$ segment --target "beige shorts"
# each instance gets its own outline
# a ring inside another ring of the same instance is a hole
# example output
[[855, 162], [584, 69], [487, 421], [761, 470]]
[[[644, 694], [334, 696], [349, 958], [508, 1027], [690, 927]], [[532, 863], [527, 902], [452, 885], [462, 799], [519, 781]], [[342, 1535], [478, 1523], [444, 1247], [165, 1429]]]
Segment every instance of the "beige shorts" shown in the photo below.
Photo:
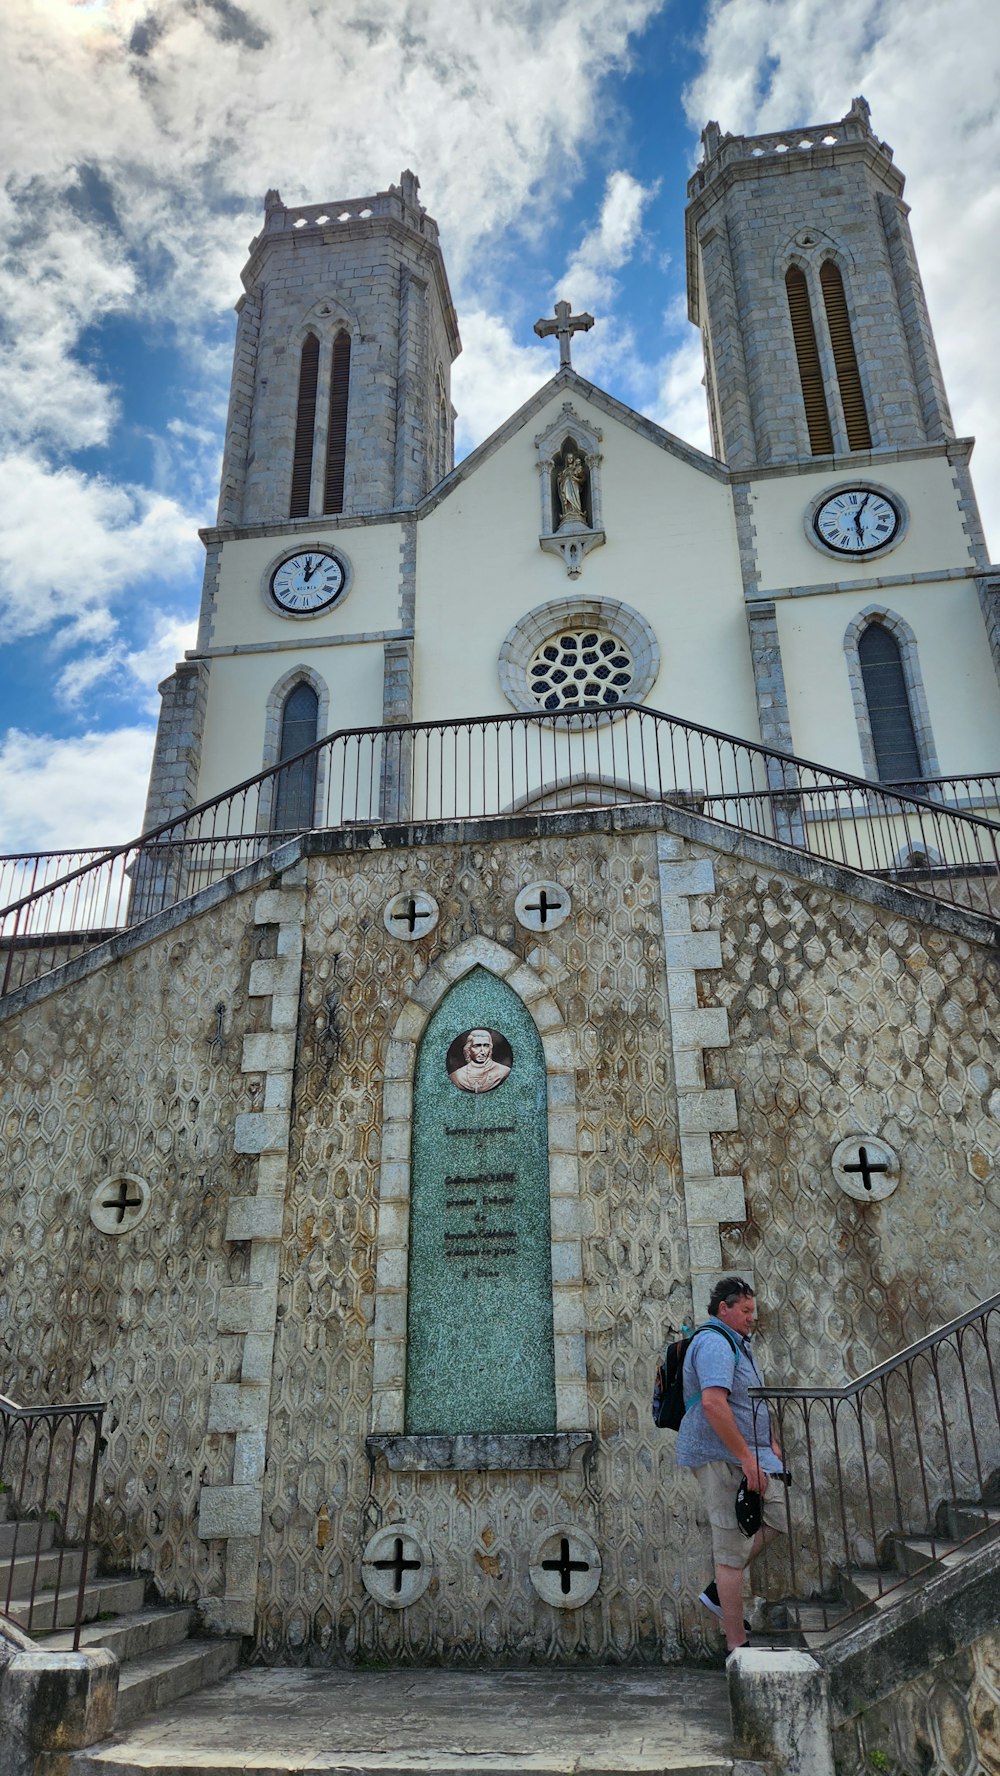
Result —
[[[715, 1461], [693, 1469], [700, 1484], [711, 1524], [713, 1560], [717, 1564], [743, 1569], [749, 1562], [753, 1539], [743, 1535], [735, 1521], [735, 1500], [742, 1476], [741, 1470], [725, 1461]], [[772, 1529], [783, 1533], [787, 1532], [786, 1487], [777, 1476], [769, 1477], [769, 1484], [763, 1500], [763, 1521]]]

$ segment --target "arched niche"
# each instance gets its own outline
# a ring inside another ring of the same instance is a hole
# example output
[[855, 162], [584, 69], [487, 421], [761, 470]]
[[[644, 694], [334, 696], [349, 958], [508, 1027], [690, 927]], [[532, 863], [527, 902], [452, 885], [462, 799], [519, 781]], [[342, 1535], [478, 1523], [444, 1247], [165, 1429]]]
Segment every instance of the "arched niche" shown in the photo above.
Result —
[[408, 1434], [553, 1433], [556, 1428], [545, 1058], [540, 1038], [528, 1009], [505, 981], [479, 966], [453, 985], [430, 1018], [417, 1050], [413, 1100], [405, 1429]]
[[[373, 1354], [372, 1433], [368, 1439], [369, 1454], [384, 1456], [392, 1469], [457, 1468], [547, 1469], [568, 1467], [573, 1450], [594, 1441], [588, 1421], [574, 1045], [557, 1005], [535, 970], [491, 939], [474, 936], [439, 958], [410, 988], [387, 1045], [384, 1072]], [[427, 1024], [452, 987], [476, 970], [492, 976], [514, 993], [533, 1024], [544, 1058], [546, 1082], [549, 1220], [556, 1433], [405, 1434], [413, 1096], [419, 1049]]]

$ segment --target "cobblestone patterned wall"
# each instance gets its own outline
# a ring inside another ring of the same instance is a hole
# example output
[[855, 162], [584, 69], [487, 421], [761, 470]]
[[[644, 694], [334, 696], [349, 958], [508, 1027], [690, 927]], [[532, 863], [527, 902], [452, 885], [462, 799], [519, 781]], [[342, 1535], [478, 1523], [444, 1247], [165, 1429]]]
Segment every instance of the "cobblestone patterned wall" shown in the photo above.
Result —
[[[110, 1402], [97, 1499], [96, 1536], [112, 1563], [152, 1571], [163, 1594], [191, 1601], [218, 1588], [220, 1548], [196, 1538], [197, 1506], [202, 1482], [228, 1478], [232, 1440], [205, 1436], [209, 1384], [230, 1375], [234, 1341], [215, 1336], [216, 1301], [220, 1283], [239, 1279], [246, 1249], [222, 1242], [227, 1203], [241, 1183], [232, 1156], [232, 1123], [245, 1085], [239, 1070], [242, 1031], [246, 1028], [247, 923], [250, 907], [246, 899], [190, 924], [0, 1024], [0, 1121], [4, 1166], [0, 1206], [0, 1339], [4, 1392], [26, 1403], [103, 1398]], [[99, 1233], [88, 1218], [94, 1187], [123, 1171], [140, 1175], [152, 1190], [149, 1213], [136, 1229], [119, 1237]], [[220, 1042], [216, 1006], [224, 1006]]]
[[[860, 1372], [994, 1291], [1000, 1256], [1000, 1061], [995, 1034], [1000, 960], [952, 935], [796, 879], [716, 855], [716, 894], [694, 904], [692, 920], [721, 931], [723, 969], [702, 976], [705, 1002], [727, 1008], [732, 1047], [705, 1056], [708, 1083], [736, 1085], [739, 1130], [713, 1136], [718, 1170], [744, 1174], [748, 1222], [723, 1238], [727, 1264], [756, 1268], [770, 1379], [822, 1386]], [[884, 1203], [858, 1203], [843, 1193], [830, 1170], [834, 1145], [852, 1134], [881, 1135], [899, 1153], [901, 1185]]]
[[[307, 918], [303, 1016], [264, 1512], [261, 1656], [474, 1660], [485, 1657], [657, 1659], [677, 1653], [675, 1614], [679, 1603], [694, 1638], [705, 1553], [685, 1485], [675, 1486], [672, 1458], [648, 1418], [651, 1371], [665, 1322], [687, 1313], [685, 1240], [663, 979], [663, 945], [654, 836], [615, 841], [596, 835], [545, 842], [513, 842], [346, 859], [312, 860]], [[577, 1043], [591, 1421], [601, 1437], [594, 1465], [557, 1474], [388, 1474], [380, 1460], [370, 1477], [363, 1443], [369, 1427], [381, 1077], [385, 1045], [410, 982], [437, 956], [476, 933], [494, 938], [538, 969]], [[436, 1579], [423, 1598], [403, 1613], [375, 1607], [360, 1584], [360, 1554], [374, 1528], [403, 1518], [419, 1525], [435, 1557]], [[528, 1581], [528, 1550], [542, 1527], [569, 1520], [594, 1535], [604, 1562], [601, 1590], [582, 1610], [556, 1611], [539, 1601]], [[543, 942], [517, 925], [511, 912], [518, 889], [539, 879], [556, 880], [573, 895], [573, 916]], [[384, 933], [381, 908], [403, 887], [426, 889], [441, 903], [440, 925], [426, 941], [405, 945]]]
[[[574, 1659], [657, 1661], [718, 1644], [696, 1597], [707, 1575], [708, 1541], [689, 1479], [676, 1473], [671, 1442], [648, 1419], [651, 1371], [665, 1328], [691, 1315], [689, 1249], [678, 1128], [678, 1085], [689, 1115], [736, 1101], [732, 1115], [691, 1121], [692, 1174], [748, 1216], [722, 1226], [724, 1264], [756, 1274], [767, 1371], [773, 1380], [828, 1382], [861, 1370], [996, 1287], [1000, 1085], [992, 1030], [999, 963], [988, 950], [819, 885], [654, 832], [589, 831], [311, 857], [300, 1012], [268, 1426], [256, 1656], [274, 1661]], [[253, 1196], [255, 1158], [235, 1153], [235, 1120], [265, 1106], [264, 1076], [241, 1072], [244, 1034], [269, 1029], [270, 999], [248, 997], [253, 959], [275, 954], [278, 926], [253, 923], [257, 887], [0, 1024], [0, 1107], [8, 1173], [0, 1200], [1, 1306], [6, 1389], [23, 1398], [108, 1397], [112, 1403], [97, 1533], [113, 1559], [151, 1569], [164, 1593], [185, 1598], [223, 1596], [225, 1542], [197, 1538], [200, 1489], [234, 1484], [233, 1437], [207, 1430], [210, 1384], [239, 1380], [243, 1338], [218, 1334], [221, 1290], [249, 1281], [247, 1240], [224, 1240], [229, 1203]], [[538, 976], [574, 1044], [590, 1421], [598, 1446], [560, 1473], [389, 1473], [380, 1455], [369, 1469], [381, 1110], [388, 1041], [412, 987], [463, 940], [492, 939]], [[360, 1583], [361, 1553], [376, 1527], [412, 1522], [432, 1550], [436, 1575], [424, 1596], [402, 1612], [375, 1605]], [[592, 1534], [604, 1563], [599, 1591], [581, 1610], [543, 1604], [528, 1581], [528, 1552], [540, 1531], [562, 1523]], [[844, 1135], [879, 1134], [900, 1153], [901, 1185], [885, 1202], [859, 1204], [842, 1193], [829, 1170], [833, 1147]], [[86, 1212], [95, 1184], [123, 1170], [142, 1175], [154, 1191], [149, 1217], [124, 1239], [98, 1234]], [[529, 933], [513, 917], [516, 893], [542, 880], [570, 891], [573, 912], [555, 932]], [[436, 896], [438, 928], [411, 944], [388, 936], [381, 914], [402, 888]], [[690, 931], [665, 924], [662, 880], [690, 909]]]
[[933, 1671], [907, 1685], [856, 1721], [839, 1728], [835, 1736], [837, 1776], [869, 1776], [878, 1769], [885, 1776], [1000, 1776], [1000, 1633], [994, 1633], [938, 1664]]

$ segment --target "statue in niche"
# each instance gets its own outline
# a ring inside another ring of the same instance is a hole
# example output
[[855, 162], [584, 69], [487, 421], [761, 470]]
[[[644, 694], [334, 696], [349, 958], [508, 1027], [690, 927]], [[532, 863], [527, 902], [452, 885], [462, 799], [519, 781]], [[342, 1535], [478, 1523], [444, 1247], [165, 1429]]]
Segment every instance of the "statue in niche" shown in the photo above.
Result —
[[460, 1090], [478, 1094], [492, 1091], [509, 1076], [513, 1062], [513, 1055], [506, 1038], [488, 1029], [474, 1028], [455, 1039], [449, 1048], [446, 1063], [449, 1081]]
[[587, 491], [588, 473], [585, 462], [572, 441], [568, 439], [560, 458], [556, 461], [554, 469], [555, 486], [559, 509], [559, 530], [588, 528], [587, 503]]

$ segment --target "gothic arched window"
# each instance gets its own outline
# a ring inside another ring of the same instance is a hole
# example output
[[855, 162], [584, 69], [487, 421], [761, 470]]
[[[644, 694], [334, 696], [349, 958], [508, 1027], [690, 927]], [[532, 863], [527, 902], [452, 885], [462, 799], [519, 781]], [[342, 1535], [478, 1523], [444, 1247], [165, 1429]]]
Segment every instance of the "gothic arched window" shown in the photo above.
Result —
[[923, 772], [900, 649], [897, 639], [882, 622], [870, 622], [858, 640], [858, 653], [879, 780], [885, 782], [920, 781]]
[[[272, 831], [295, 834], [312, 829], [315, 819], [317, 756], [313, 754], [277, 772]], [[301, 681], [290, 690], [282, 706], [278, 764], [293, 759], [317, 740], [319, 699], [311, 684]]]
[[852, 336], [848, 306], [841, 272], [833, 261], [825, 260], [820, 271], [820, 280], [836, 370], [849, 448], [853, 450], [870, 449], [872, 441], [866, 411], [860, 373]]
[[327, 513], [338, 513], [343, 510], [346, 455], [348, 406], [351, 348], [350, 334], [341, 329], [333, 342], [323, 510]]
[[289, 516], [295, 518], [309, 515], [319, 362], [319, 338], [311, 333], [306, 336], [301, 353]]
[[787, 298], [812, 455], [832, 454], [834, 446], [823, 381], [822, 369], [805, 274], [798, 266], [790, 266], [785, 278]]

